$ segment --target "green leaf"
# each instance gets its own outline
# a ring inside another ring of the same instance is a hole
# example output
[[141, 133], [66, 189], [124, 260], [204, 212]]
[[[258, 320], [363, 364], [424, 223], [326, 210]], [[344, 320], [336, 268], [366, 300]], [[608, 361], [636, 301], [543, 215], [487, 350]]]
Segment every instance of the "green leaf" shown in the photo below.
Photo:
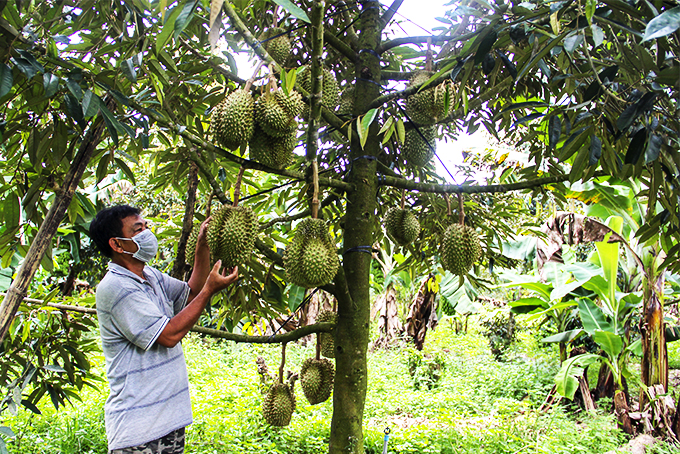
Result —
[[19, 226], [20, 220], [20, 204], [19, 199], [15, 193], [11, 193], [5, 197], [3, 208], [3, 215], [6, 229], [12, 229]]
[[593, 339], [604, 351], [614, 362], [618, 356], [621, 352], [623, 348], [623, 341], [620, 336], [609, 331], [604, 331], [596, 330], [593, 335]]
[[568, 343], [576, 339], [584, 334], [586, 332], [581, 328], [573, 330], [565, 331], [542, 339], [541, 342], [548, 343]]
[[550, 117], [548, 126], [549, 148], [551, 150], [555, 149], [560, 137], [561, 133], [561, 127], [562, 129], [561, 121], [558, 115], [554, 115]]
[[570, 30], [567, 30], [555, 38], [549, 41], [531, 60], [519, 71], [516, 79], [518, 80], [522, 78], [527, 72], [530, 69], [546, 56], [556, 46], [566, 37]]
[[643, 353], [642, 350], [642, 339], [637, 339], [637, 340], [633, 342], [627, 347], [626, 346], [626, 351], [628, 351], [634, 355], [640, 357], [641, 357]]
[[83, 94], [82, 105], [83, 118], [89, 118], [97, 114], [102, 104], [101, 99], [95, 94], [90, 90], [88, 90]]
[[474, 63], [475, 65], [483, 62], [484, 58], [488, 55], [497, 40], [498, 36], [497, 31], [493, 30], [484, 37], [480, 43], [475, 56]]
[[636, 165], [646, 148], [645, 146], [647, 139], [647, 128], [642, 128], [636, 132], [631, 140], [626, 153], [624, 160], [624, 164], [631, 164]]
[[645, 152], [645, 164], [649, 164], [649, 163], [657, 160], [659, 156], [662, 147], [664, 143], [664, 140], [662, 136], [656, 134], [652, 134], [649, 138]]
[[611, 331], [612, 327], [610, 323], [606, 318], [601, 308], [597, 306], [594, 302], [587, 298], [579, 299], [578, 305], [579, 307], [579, 312], [584, 328], [589, 334], [593, 335], [596, 330], [605, 331]]
[[44, 97], [47, 98], [51, 97], [58, 91], [60, 78], [54, 74], [48, 73], [44, 73], [43, 77]]
[[272, 0], [277, 4], [287, 11], [293, 16], [307, 23], [311, 23], [310, 19], [304, 11], [296, 5], [289, 0]]
[[123, 73], [131, 82], [136, 83], [137, 77], [136, 70], [134, 66], [133, 59], [132, 58], [122, 61], [120, 66]]
[[200, 0], [190, 0], [185, 4], [175, 22], [174, 23], [174, 35], [175, 39], [177, 38], [191, 21], [193, 17], [198, 4]]
[[578, 388], [578, 381], [577, 377], [583, 376], [583, 368], [592, 364], [601, 359], [600, 355], [588, 354], [583, 354], [567, 359], [562, 365], [555, 377], [556, 391], [562, 396], [572, 400], [576, 391]]
[[289, 295], [288, 308], [291, 310], [296, 310], [304, 299], [305, 289], [301, 287], [291, 283], [289, 290]]
[[528, 298], [523, 298], [513, 301], [508, 302], [508, 306], [511, 308], [511, 312], [518, 314], [525, 314], [533, 312], [533, 311], [542, 309], [546, 307], [547, 303], [546, 301], [539, 298], [532, 297]]
[[15, 437], [15, 435], [11, 428], [7, 426], [0, 426], [0, 434], [1, 434], [7, 437], [11, 438]]
[[499, 113], [502, 113], [519, 109], [538, 107], [549, 107], [549, 104], [541, 101], [528, 101], [526, 102], [514, 103], [507, 106], [502, 109]]
[[676, 7], [666, 11], [652, 19], [647, 25], [644, 36], [642, 43], [643, 42], [669, 35], [680, 28], [680, 6]]
[[167, 19], [164, 25], [162, 31], [158, 35], [156, 39], [155, 47], [157, 53], [160, 53], [163, 48], [167, 43], [171, 36], [175, 28], [175, 25], [177, 18], [181, 11], [181, 8], [175, 7], [170, 14]]
[[587, 22], [592, 25], [592, 18], [595, 12], [597, 5], [597, 0], [587, 0], [585, 10]]
[[134, 175], [134, 174], [128, 166], [124, 161], [118, 158], [115, 158], [114, 161], [116, 164], [126, 176], [132, 183], [134, 186], [136, 183]]
[[591, 137], [590, 147], [589, 154], [589, 166], [595, 165], [599, 160], [601, 156], [602, 152], [602, 142], [594, 133]]
[[12, 88], [13, 82], [13, 76], [11, 68], [4, 63], [0, 63], [0, 98], [1, 98], [8, 94]]
[[405, 127], [402, 119], [399, 119], [396, 124], [397, 136], [400, 143], [403, 144], [405, 140]]

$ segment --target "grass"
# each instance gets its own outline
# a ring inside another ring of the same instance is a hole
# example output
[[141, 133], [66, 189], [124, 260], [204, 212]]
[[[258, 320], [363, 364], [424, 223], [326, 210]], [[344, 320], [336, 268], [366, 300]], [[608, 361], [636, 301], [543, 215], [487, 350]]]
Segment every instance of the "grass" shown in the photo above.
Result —
[[[541, 414], [537, 411], [552, 386], [556, 365], [554, 352], [542, 349], [528, 333], [521, 333], [508, 362], [496, 362], [490, 353], [486, 339], [473, 327], [468, 334], [455, 335], [446, 322], [428, 334], [424, 353], [405, 347], [372, 352], [369, 356], [369, 387], [365, 408], [365, 447], [368, 454], [382, 454], [385, 427], [391, 430], [388, 447], [390, 453], [604, 453], [625, 444], [627, 439], [617, 428], [612, 416], [604, 413], [587, 414], [561, 405]], [[206, 339], [191, 335], [184, 342], [189, 372], [195, 421], [187, 431], [187, 453], [207, 454], [240, 453], [276, 454], [314, 454], [326, 452], [332, 409], [331, 401], [313, 406], [308, 404], [296, 385], [297, 408], [290, 427], [272, 428], [265, 424], [260, 413], [261, 397], [255, 358], [263, 355], [271, 371], [278, 369], [281, 347], [245, 345]], [[41, 406], [42, 416], [22, 411], [0, 423], [10, 425], [19, 436], [8, 447], [11, 453], [82, 454], [107, 453], [102, 410], [107, 390], [88, 390], [83, 393], [83, 401], [56, 412], [47, 399]], [[313, 354], [313, 346], [288, 345], [286, 369], [298, 370], [303, 360]], [[439, 361], [444, 366], [441, 377], [430, 390], [427, 365]], [[424, 366], [414, 380], [409, 373], [409, 358], [419, 358]], [[680, 450], [666, 444], [657, 444], [651, 452], [679, 454]], [[94, 358], [101, 369], [101, 358]]]

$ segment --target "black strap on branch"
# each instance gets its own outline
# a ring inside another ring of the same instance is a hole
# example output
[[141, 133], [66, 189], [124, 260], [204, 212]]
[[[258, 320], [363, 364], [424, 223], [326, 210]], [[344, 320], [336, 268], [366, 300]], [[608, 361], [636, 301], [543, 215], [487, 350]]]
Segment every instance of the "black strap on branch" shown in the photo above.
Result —
[[377, 52], [372, 49], [360, 49], [358, 53], [360, 54], [364, 52], [371, 54], [379, 59], [381, 59], [381, 57]]
[[379, 252], [378, 250], [374, 250], [372, 246], [356, 246], [351, 248], [350, 248], [343, 252], [343, 256], [351, 252], [362, 252], [367, 253], [372, 255], [374, 251], [375, 252]]
[[274, 337], [295, 315], [295, 314], [309, 302], [314, 294], [320, 289], [318, 288], [317, 288], [309, 294], [296, 309], [285, 321], [284, 323], [279, 326], [274, 333], [270, 336], [268, 340], [271, 341]]
[[376, 156], [368, 155], [361, 155], [363, 156], [359, 156], [353, 159], [352, 158], [352, 162], [362, 159], [371, 160], [376, 160], [377, 158]]
[[356, 80], [364, 81], [367, 82], [372, 83], [378, 86], [382, 89], [385, 90], [383, 86], [380, 83], [370, 79], [358, 77]]

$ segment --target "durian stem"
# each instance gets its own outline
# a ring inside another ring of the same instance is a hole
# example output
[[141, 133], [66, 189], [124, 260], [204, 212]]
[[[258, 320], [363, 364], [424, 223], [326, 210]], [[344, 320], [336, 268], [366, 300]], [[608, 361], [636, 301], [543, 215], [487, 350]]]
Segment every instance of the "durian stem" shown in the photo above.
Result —
[[402, 189], [401, 200], [400, 204], [400, 208], [403, 210], [405, 207], [405, 198], [406, 190], [404, 189]]
[[250, 79], [247, 80], [244, 89], [245, 91], [249, 91], [252, 85], [261, 69], [265, 64], [265, 62], [261, 61], [256, 68], [253, 73], [253, 74]]
[[278, 4], [274, 7], [273, 14], [273, 19], [272, 28], [276, 28], [277, 27], [278, 19], [279, 6]]
[[459, 224], [464, 225], [465, 214], [464, 213], [464, 204], [463, 197], [462, 193], [458, 193], [459, 213]]
[[313, 182], [313, 195], [311, 205], [311, 216], [314, 220], [318, 218], [319, 204], [319, 192], [318, 169], [318, 164], [316, 160], [312, 162]]
[[318, 333], [316, 333], [316, 355], [315, 359], [318, 360], [320, 360], [321, 348], [321, 343], [320, 334]]
[[452, 210], [448, 192], [443, 194], [443, 195], [447, 205], [447, 216], [449, 216], [449, 218], [452, 214]]
[[283, 383], [284, 370], [285, 366], [285, 359], [286, 349], [287, 343], [285, 342], [283, 343], [282, 344], [282, 357], [280, 366], [279, 371], [279, 383]]
[[210, 193], [207, 203], [206, 212], [206, 218], [209, 217], [210, 217], [212, 204], [212, 201], [215, 195], [214, 191]]
[[246, 167], [242, 166], [241, 166], [238, 173], [237, 178], [234, 189], [233, 203], [232, 207], [237, 207], [239, 200], [243, 174]]

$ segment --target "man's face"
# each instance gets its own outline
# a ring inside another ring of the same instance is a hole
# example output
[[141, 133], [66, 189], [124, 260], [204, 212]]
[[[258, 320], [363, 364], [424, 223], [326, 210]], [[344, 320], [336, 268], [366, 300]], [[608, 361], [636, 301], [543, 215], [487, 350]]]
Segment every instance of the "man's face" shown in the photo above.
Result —
[[[139, 215], [131, 215], [122, 219], [122, 227], [121, 232], [123, 238], [131, 238], [148, 228], [148, 222]], [[132, 253], [137, 252], [138, 248], [136, 244], [132, 241], [122, 241], [118, 240], [118, 245], [128, 252]]]

